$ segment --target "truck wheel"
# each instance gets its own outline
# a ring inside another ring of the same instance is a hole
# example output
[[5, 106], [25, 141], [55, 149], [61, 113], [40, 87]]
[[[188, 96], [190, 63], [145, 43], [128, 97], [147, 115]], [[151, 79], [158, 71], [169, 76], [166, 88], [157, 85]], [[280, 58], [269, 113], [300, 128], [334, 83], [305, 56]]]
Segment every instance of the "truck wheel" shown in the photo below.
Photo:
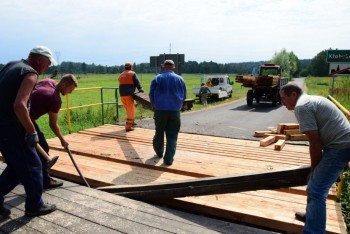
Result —
[[253, 90], [249, 90], [247, 93], [247, 99], [246, 97], [247, 101], [247, 105], [250, 106], [253, 104]]
[[277, 106], [278, 100], [278, 92], [276, 95], [275, 93], [272, 97], [272, 106], [275, 107]]
[[277, 101], [276, 100], [272, 100], [272, 106], [275, 107], [277, 106]]

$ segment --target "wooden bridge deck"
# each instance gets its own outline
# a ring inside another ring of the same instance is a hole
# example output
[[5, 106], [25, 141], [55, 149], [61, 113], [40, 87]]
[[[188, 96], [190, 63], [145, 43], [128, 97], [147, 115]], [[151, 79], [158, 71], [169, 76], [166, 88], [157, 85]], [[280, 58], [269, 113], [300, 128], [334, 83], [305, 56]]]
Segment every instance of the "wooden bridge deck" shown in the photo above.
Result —
[[[72, 182], [65, 181], [63, 187], [56, 189], [47, 190], [43, 195], [43, 200], [56, 204], [58, 208], [55, 212], [41, 217], [29, 218], [24, 216], [24, 207], [25, 195], [23, 186], [19, 185], [5, 197], [5, 206], [11, 210], [11, 214], [10, 218], [5, 218], [0, 215], [0, 233], [65, 233], [89, 233], [93, 234], [100, 233], [201, 233], [209, 234], [216, 233], [246, 233], [267, 234], [272, 232], [216, 219], [210, 218], [173, 209], [149, 204], [114, 195], [94, 189], [88, 188]], [[0, 162], [0, 173], [7, 165]]]
[[[259, 147], [259, 142], [226, 138], [180, 133], [174, 164], [168, 168], [154, 153], [152, 146], [152, 141], [154, 130], [138, 128], [134, 131], [125, 133], [124, 127], [115, 125], [105, 125], [96, 128], [88, 129], [66, 136], [67, 141], [70, 142], [70, 149], [81, 171], [91, 186], [96, 187], [111, 185], [123, 185], [146, 184], [190, 179], [203, 177], [236, 175], [244, 173], [254, 173], [309, 164], [308, 146], [286, 144], [282, 151], [274, 151], [273, 146]], [[291, 233], [300, 233], [303, 224], [294, 218], [294, 212], [305, 210], [306, 201], [305, 186], [292, 188], [287, 188], [276, 190], [263, 190], [229, 194], [180, 198], [161, 201], [170, 206], [197, 212], [226, 219], [264, 227]], [[62, 148], [58, 139], [49, 139], [50, 156], [60, 155], [59, 160], [51, 170], [51, 174], [60, 178], [82, 183], [67, 153]], [[327, 233], [346, 233], [346, 228], [342, 216], [340, 204], [335, 201], [335, 189], [332, 189], [327, 200]]]

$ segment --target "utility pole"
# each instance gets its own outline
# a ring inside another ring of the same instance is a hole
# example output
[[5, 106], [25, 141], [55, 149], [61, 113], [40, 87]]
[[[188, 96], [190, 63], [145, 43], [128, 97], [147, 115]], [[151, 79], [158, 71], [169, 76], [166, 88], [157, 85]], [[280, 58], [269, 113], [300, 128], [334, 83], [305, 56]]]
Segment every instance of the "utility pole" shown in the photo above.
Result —
[[171, 42], [169, 45], [169, 54], [171, 54]]

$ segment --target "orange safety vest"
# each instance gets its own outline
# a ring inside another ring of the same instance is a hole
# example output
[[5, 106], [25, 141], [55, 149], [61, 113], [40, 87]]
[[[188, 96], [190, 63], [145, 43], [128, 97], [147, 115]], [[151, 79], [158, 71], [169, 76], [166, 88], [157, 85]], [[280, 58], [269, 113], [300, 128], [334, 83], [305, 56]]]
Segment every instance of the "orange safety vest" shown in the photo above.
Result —
[[122, 72], [119, 77], [118, 80], [120, 85], [122, 85], [126, 84], [126, 85], [130, 84], [134, 84], [133, 77], [133, 76], [135, 73], [135, 72], [131, 70], [127, 70], [123, 72]]

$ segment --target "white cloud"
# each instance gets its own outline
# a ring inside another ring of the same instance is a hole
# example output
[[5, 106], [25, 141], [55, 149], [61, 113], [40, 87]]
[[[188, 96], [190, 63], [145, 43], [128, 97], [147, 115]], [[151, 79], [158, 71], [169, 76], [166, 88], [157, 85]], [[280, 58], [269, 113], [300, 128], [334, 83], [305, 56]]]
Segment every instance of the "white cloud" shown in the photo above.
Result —
[[179, 0], [175, 1], [165, 0], [126, 1], [116, 0], [95, 1], [91, 0], [62, 0], [58, 1], [48, 0], [14, 0], [0, 2], [0, 14], [2, 18], [0, 24], [0, 64], [11, 60], [25, 57], [33, 45], [43, 44], [60, 53], [60, 61], [74, 61], [108, 65], [121, 64], [127, 61], [148, 62], [150, 56], [166, 53], [185, 53], [186, 60], [225, 62], [238, 62], [268, 60], [277, 52], [284, 48], [288, 51], [293, 51], [300, 59], [311, 58], [324, 49], [332, 48], [347, 49], [350, 36], [350, 28], [346, 26], [350, 3], [346, 0], [243, 0]]

